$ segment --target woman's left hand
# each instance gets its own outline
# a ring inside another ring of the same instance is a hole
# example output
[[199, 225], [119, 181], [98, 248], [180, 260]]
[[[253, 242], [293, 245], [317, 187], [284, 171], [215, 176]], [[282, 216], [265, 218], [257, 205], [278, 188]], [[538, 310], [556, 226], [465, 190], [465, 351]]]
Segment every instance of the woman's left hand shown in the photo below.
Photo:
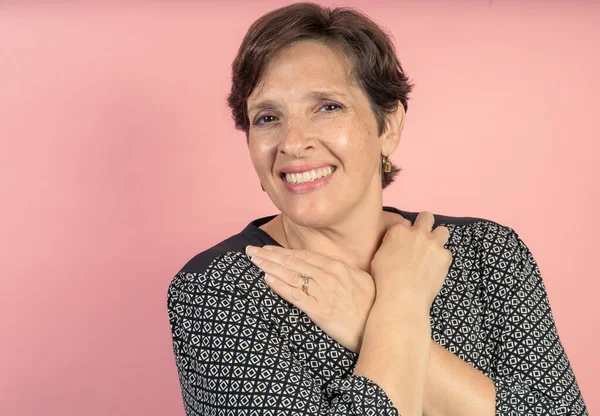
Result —
[[[265, 272], [265, 281], [277, 294], [301, 310], [328, 335], [346, 348], [356, 353], [360, 352], [364, 330], [376, 293], [375, 284], [370, 274], [350, 266], [339, 259], [322, 255], [305, 250], [297, 250], [268, 245], [261, 248], [253, 247], [258, 250], [252, 254], [246, 247], [246, 254], [251, 257], [251, 261]], [[303, 272], [309, 276], [307, 294], [302, 291]]]

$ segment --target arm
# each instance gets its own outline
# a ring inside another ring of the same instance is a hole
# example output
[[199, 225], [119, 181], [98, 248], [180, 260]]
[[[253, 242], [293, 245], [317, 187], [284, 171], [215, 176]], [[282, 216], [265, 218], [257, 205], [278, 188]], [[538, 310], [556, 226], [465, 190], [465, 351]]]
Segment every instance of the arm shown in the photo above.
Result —
[[287, 344], [279, 336], [273, 323], [261, 317], [256, 306], [250, 305], [246, 297], [202, 283], [205, 275], [183, 272], [175, 276], [168, 289], [168, 305], [174, 351], [185, 409], [188, 416], [211, 414], [234, 415], [245, 409], [256, 415], [376, 415], [397, 416], [398, 412], [386, 394], [377, 384], [365, 377], [351, 375], [342, 379], [335, 379], [326, 386], [321, 386], [292, 354]]
[[424, 407], [426, 416], [475, 415], [588, 415], [572, 370], [558, 336], [545, 289], [537, 264], [526, 246], [512, 230], [507, 245], [515, 251], [506, 257], [512, 260], [512, 265], [503, 277], [509, 288], [506, 294], [493, 294], [504, 301], [501, 311], [492, 311], [498, 315], [493, 318], [503, 326], [498, 338], [495, 367], [488, 377], [432, 341], [431, 358], [424, 400]]
[[[417, 305], [409, 309], [414, 312], [408, 316], [390, 315], [390, 309], [379, 310], [375, 302], [366, 326], [361, 351], [354, 373], [364, 375], [373, 380], [385, 390], [392, 401], [400, 410], [402, 415], [451, 416], [495, 416], [495, 388], [492, 380], [449, 351], [430, 339], [429, 314], [423, 309], [420, 314]], [[412, 299], [398, 299], [398, 304], [409, 305]]]
[[505, 309], [507, 316], [500, 339], [495, 370], [491, 376], [496, 388], [496, 411], [498, 415], [511, 415], [517, 413], [525, 415], [584, 415], [588, 414], [571, 366], [559, 338], [540, 271], [530, 251], [513, 230], [508, 243], [516, 245], [515, 265], [512, 292], [508, 294]]
[[488, 377], [457, 356], [448, 351], [431, 339], [431, 356], [423, 403], [424, 415], [429, 416], [495, 416], [495, 387], [493, 381]]
[[399, 296], [396, 301], [405, 308], [390, 308], [376, 301], [369, 315], [365, 330], [359, 358], [354, 371], [354, 375], [363, 375], [373, 380], [385, 390], [392, 401], [398, 408], [403, 416], [421, 416], [423, 412], [423, 391], [429, 366], [431, 337], [428, 310], [422, 306], [423, 302], [416, 302], [409, 296]]

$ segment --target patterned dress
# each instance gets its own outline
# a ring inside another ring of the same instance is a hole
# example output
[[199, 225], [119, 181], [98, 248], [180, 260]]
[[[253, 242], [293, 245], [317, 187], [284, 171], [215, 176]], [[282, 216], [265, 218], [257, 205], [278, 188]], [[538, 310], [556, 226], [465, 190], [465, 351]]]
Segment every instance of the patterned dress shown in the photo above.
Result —
[[[245, 253], [245, 246], [280, 245], [259, 227], [275, 217], [269, 216], [252, 221], [244, 230], [194, 257], [175, 276], [169, 285], [167, 299], [175, 359], [186, 413], [190, 416], [235, 415], [400, 415], [382, 387], [366, 377], [352, 375], [358, 355], [336, 342], [311, 321], [307, 315], [277, 295], [263, 280], [264, 272], [251, 262]], [[430, 310], [430, 321], [433, 340], [492, 379], [496, 388], [496, 415], [588, 415], [571, 366], [559, 339], [538, 266], [528, 248], [512, 228], [484, 219], [435, 215], [435, 226], [443, 225], [449, 229], [450, 237], [445, 247], [451, 251], [453, 260], [444, 283]], [[413, 222], [418, 214], [383, 206], [386, 211], [398, 213]]]

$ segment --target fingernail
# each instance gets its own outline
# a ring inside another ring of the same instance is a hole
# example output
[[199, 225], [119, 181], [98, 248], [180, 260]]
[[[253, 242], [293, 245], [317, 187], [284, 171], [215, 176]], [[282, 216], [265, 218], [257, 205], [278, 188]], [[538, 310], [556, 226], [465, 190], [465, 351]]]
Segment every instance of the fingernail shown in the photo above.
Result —
[[246, 253], [249, 254], [253, 254], [257, 252], [258, 250], [258, 248], [250, 245], [246, 247]]
[[266, 282], [271, 282], [273, 280], [273, 276], [269, 275], [270, 274], [265, 274], [265, 277], [264, 278]]
[[259, 264], [264, 260], [258, 257], [252, 257], [251, 260], [254, 264]]

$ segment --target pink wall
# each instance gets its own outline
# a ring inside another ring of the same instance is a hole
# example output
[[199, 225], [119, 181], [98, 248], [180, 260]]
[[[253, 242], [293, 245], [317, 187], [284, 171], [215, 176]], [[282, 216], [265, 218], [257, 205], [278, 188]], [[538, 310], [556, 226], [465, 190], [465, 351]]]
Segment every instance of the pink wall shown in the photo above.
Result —
[[[85, 6], [4, 4], [0, 9], [0, 185], [2, 200], [0, 234], [0, 415], [182, 415], [183, 409], [172, 351], [165, 300], [169, 280], [191, 256], [239, 230], [254, 218], [276, 212], [261, 190], [246, 150], [243, 134], [235, 131], [224, 101], [229, 90], [230, 64], [249, 24], [266, 11], [287, 3], [271, 1], [244, 6], [231, 2], [137, 5]], [[480, 0], [456, 2], [354, 2], [395, 35], [400, 60], [416, 84], [401, 144], [393, 159], [405, 170], [385, 194], [385, 203], [409, 210], [494, 219], [517, 230], [533, 252], [542, 270], [558, 327], [591, 414], [600, 412], [598, 395], [600, 366], [595, 348], [599, 340], [598, 264], [600, 151], [598, 129], [600, 6], [589, 1], [529, 2]]]

